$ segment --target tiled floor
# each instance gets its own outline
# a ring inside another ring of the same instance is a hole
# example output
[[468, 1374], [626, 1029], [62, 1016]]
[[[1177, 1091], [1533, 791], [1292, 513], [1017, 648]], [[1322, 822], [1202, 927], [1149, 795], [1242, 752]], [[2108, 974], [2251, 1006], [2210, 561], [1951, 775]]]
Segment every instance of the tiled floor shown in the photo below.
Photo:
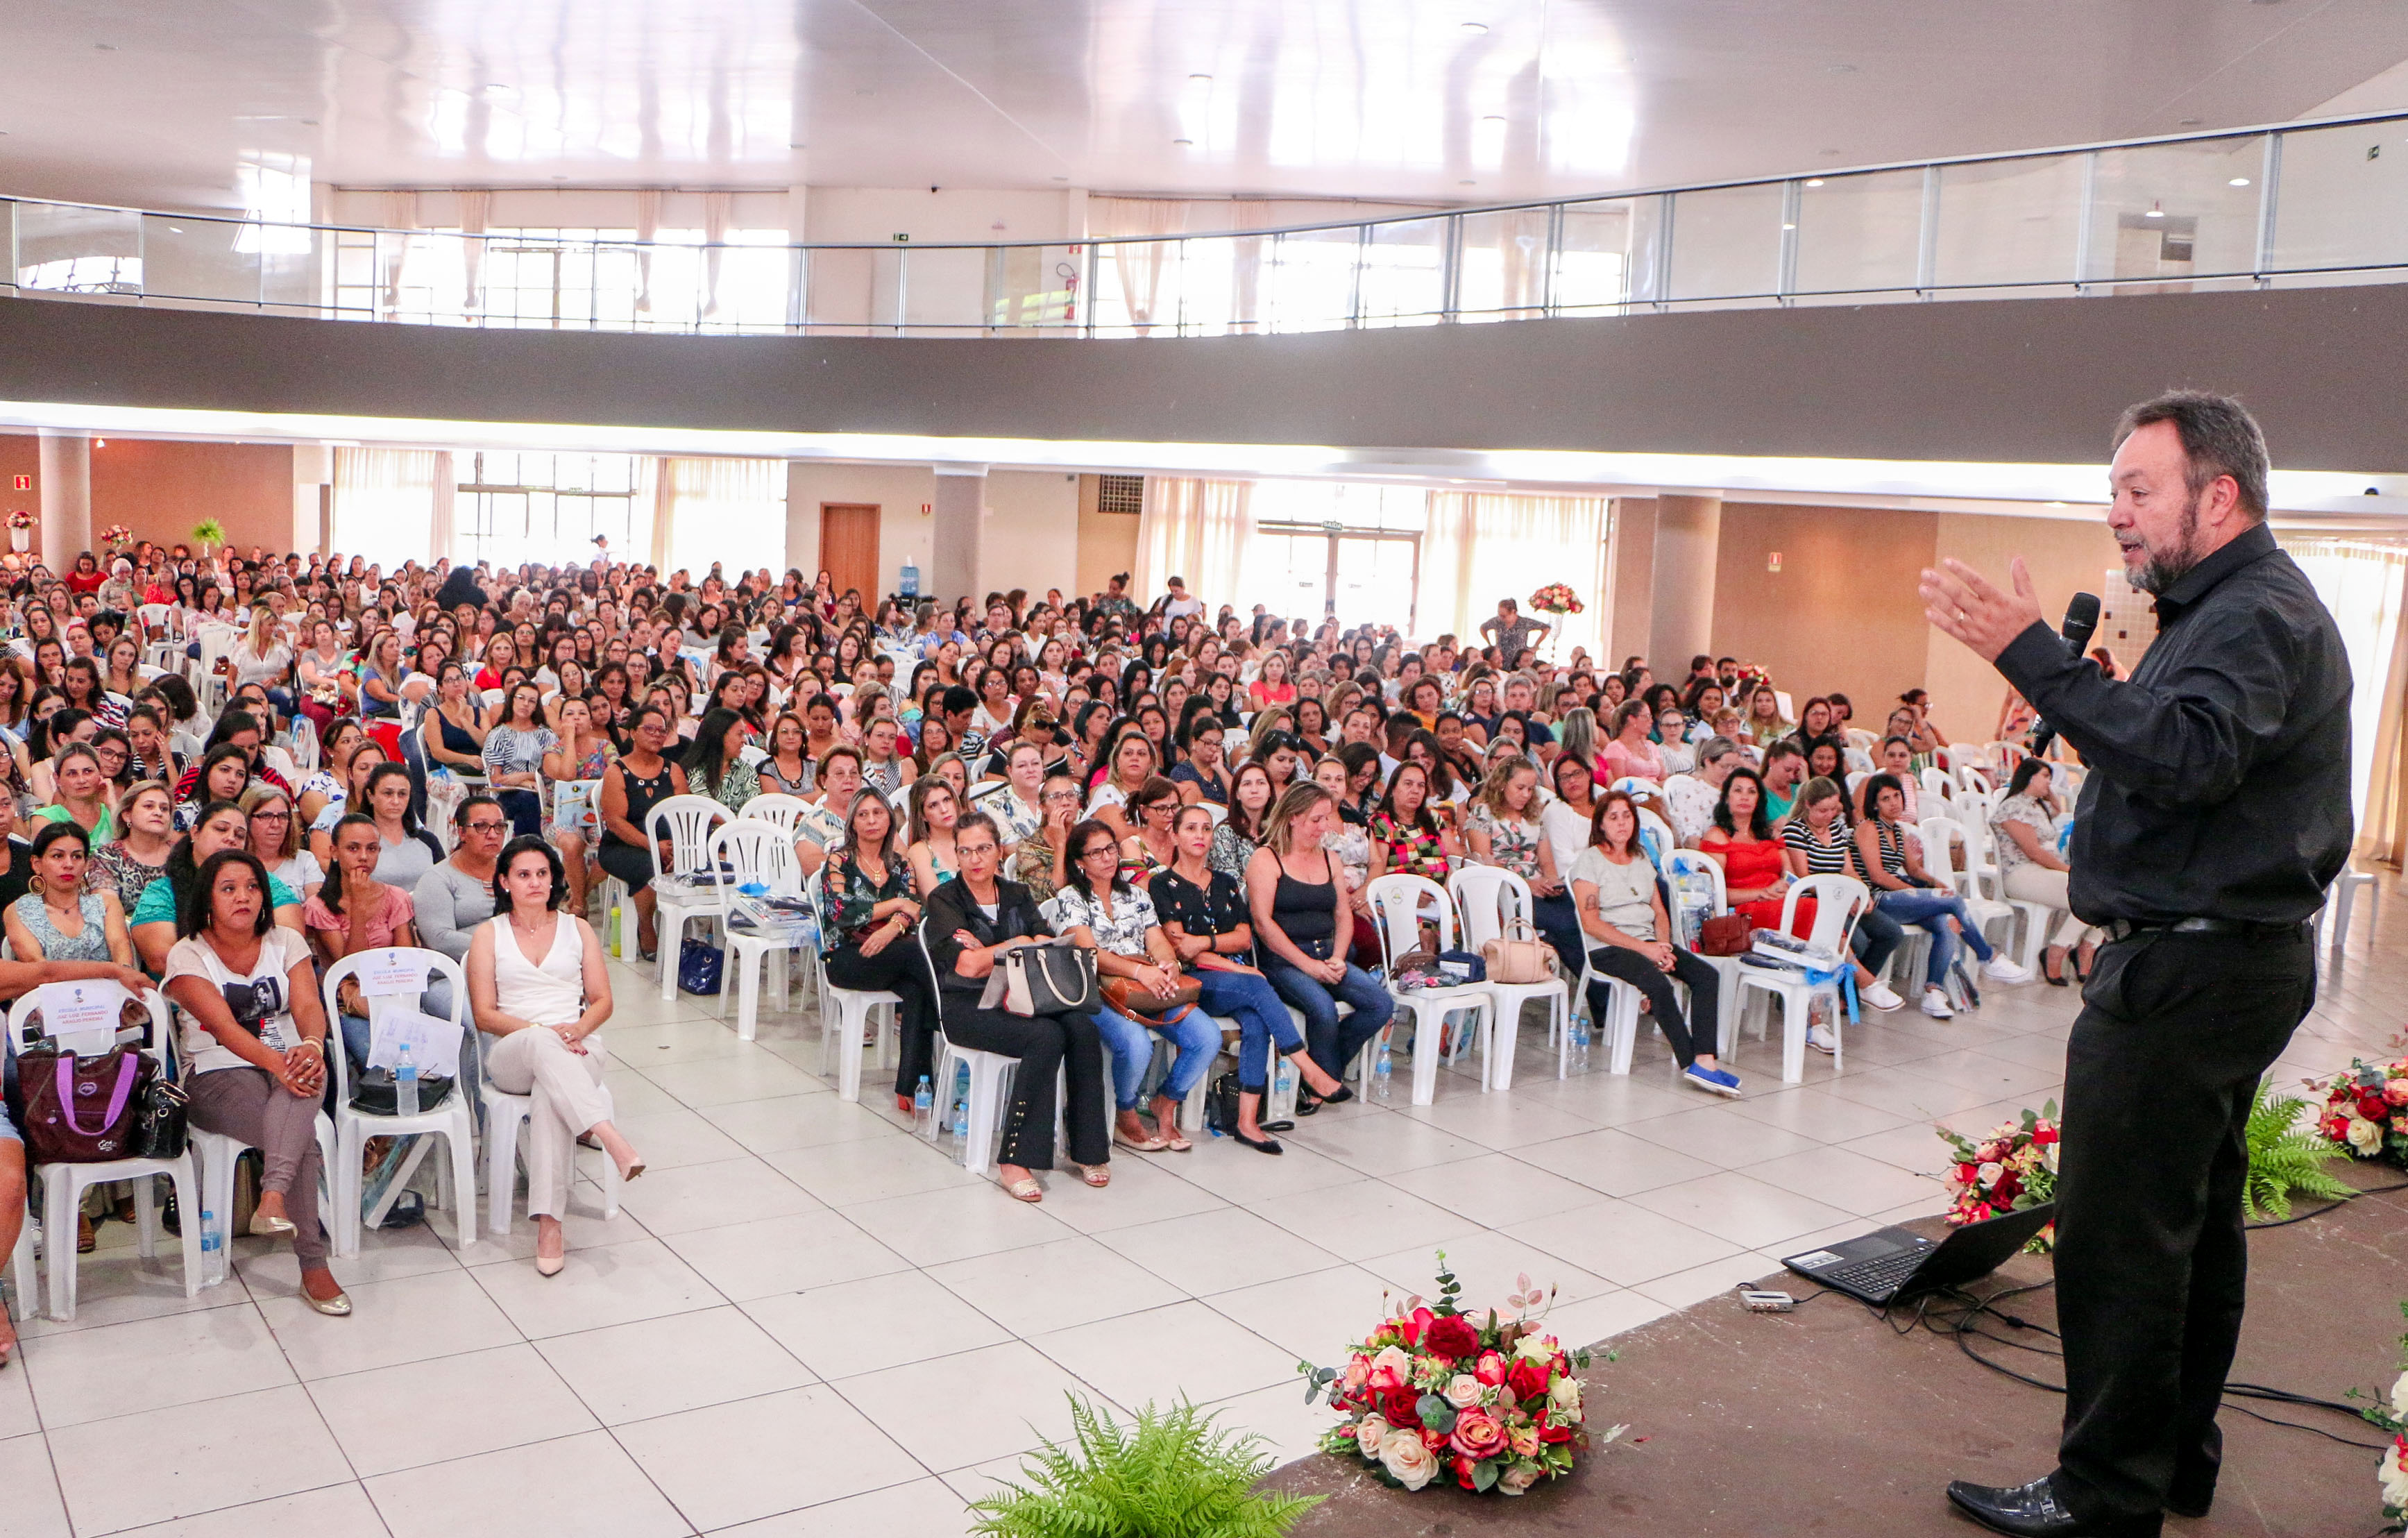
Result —
[[[1802, 1086], [1779, 1084], [1777, 1041], [1742, 1046], [1742, 1100], [1713, 1102], [1677, 1086], [1660, 1041], [1642, 1042], [1633, 1074], [1552, 1078], [1534, 1015], [1512, 1091], [1484, 1096], [1471, 1060], [1442, 1075], [1435, 1105], [1336, 1107], [1298, 1126], [1277, 1160], [1209, 1138], [1188, 1156], [1119, 1157], [1107, 1192], [1057, 1174], [1041, 1207], [1017, 1205], [910, 1133], [875, 1094], [850, 1107], [818, 1075], [816, 1016], [769, 1017], [751, 1045], [695, 999], [663, 1006], [650, 980], [623, 968], [609, 1076], [624, 1125], [652, 1162], [609, 1223], [583, 1182], [565, 1274], [538, 1277], [530, 1225], [461, 1249], [449, 1223], [372, 1237], [361, 1258], [337, 1262], [358, 1313], [326, 1321], [296, 1302], [291, 1252], [239, 1241], [236, 1277], [187, 1302], [172, 1263], [141, 1263], [116, 1223], [85, 1266], [76, 1321], [25, 1320], [22, 1362], [0, 1373], [0, 1538], [170, 1532], [228, 1538], [468, 1538], [543, 1530], [595, 1538], [741, 1531], [766, 1538], [960, 1533], [963, 1500], [989, 1489], [1040, 1436], [1064, 1433], [1070, 1392], [1127, 1407], [1184, 1393], [1298, 1456], [1319, 1426], [1292, 1380], [1298, 1357], [1326, 1361], [1376, 1318], [1383, 1295], [1429, 1288], [1433, 1250], [1445, 1249], [1473, 1299], [1503, 1295], [1523, 1273], [1557, 1289], [1553, 1325], [1570, 1339], [1599, 1340], [1774, 1268], [1778, 1255], [1940, 1206], [1933, 1119], [1977, 1130], [2053, 1095], [2075, 995], [2042, 985], [1993, 989], [1980, 1013], [1942, 1025], [1909, 1012], [1875, 1017], [1851, 1034], [1844, 1074], [1813, 1055]], [[2329, 1069], [2393, 1040], [2408, 966], [2394, 902], [2359, 930], [2284, 1066], [2288, 1077]]]

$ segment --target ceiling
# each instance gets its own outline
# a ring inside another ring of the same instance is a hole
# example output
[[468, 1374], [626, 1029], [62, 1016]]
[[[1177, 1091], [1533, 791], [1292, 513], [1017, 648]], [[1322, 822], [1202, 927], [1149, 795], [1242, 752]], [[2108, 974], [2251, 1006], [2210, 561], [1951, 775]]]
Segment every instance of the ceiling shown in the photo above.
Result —
[[0, 192], [169, 208], [242, 207], [261, 166], [292, 181], [364, 186], [932, 186], [1398, 197], [1484, 202], [2284, 120], [2311, 112], [2408, 58], [2408, 7], [2391, 0], [0, 0], [13, 68], [0, 106]]

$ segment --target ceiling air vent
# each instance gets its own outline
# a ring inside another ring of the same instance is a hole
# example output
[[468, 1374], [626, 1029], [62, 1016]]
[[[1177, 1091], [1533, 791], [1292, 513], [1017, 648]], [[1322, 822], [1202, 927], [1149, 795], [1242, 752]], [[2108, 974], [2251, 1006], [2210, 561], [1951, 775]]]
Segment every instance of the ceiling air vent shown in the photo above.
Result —
[[1120, 475], [1105, 474], [1098, 477], [1097, 510], [1102, 513], [1137, 514], [1141, 513], [1144, 477], [1137, 475]]

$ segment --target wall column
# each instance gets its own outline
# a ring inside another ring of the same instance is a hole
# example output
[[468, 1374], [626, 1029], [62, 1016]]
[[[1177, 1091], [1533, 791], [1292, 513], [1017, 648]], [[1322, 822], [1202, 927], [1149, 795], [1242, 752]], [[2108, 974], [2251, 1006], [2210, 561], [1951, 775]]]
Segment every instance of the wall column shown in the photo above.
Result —
[[43, 430], [38, 435], [38, 484], [42, 515], [37, 557], [58, 576], [64, 577], [77, 555], [93, 546], [91, 498], [91, 440], [88, 435]]
[[1647, 653], [1649, 665], [1658, 680], [1684, 679], [1691, 657], [1712, 650], [1721, 501], [1719, 491], [1699, 494], [1660, 495], [1656, 500]]
[[987, 470], [986, 465], [941, 464], [935, 466], [936, 482], [933, 514], [931, 569], [924, 584], [924, 595], [948, 606], [968, 596], [974, 603], [981, 595], [975, 590], [980, 563]]
[[1656, 499], [1649, 497], [1615, 497], [1612, 504], [1611, 546], [1606, 593], [1608, 627], [1605, 641], [1607, 655], [1599, 659], [1600, 666], [1619, 668], [1623, 659], [1634, 654], [1650, 654], [1653, 606], [1654, 564], [1657, 513]]

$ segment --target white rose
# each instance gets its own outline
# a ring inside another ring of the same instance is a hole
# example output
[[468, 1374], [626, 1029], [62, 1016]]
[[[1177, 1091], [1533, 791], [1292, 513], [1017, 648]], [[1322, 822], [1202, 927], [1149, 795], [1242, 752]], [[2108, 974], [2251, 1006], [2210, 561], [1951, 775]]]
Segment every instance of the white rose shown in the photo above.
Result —
[[1381, 1440], [1379, 1459], [1385, 1470], [1409, 1490], [1417, 1491], [1428, 1483], [1439, 1472], [1439, 1459], [1424, 1444], [1417, 1431], [1399, 1428], [1392, 1430]]
[[1996, 1160], [1980, 1163], [1976, 1170], [1979, 1186], [1985, 1190], [1994, 1187], [2004, 1172], [2004, 1166]]
[[1556, 1379], [1549, 1387], [1549, 1401], [1560, 1419], [1577, 1419], [1581, 1408], [1582, 1387], [1576, 1377], [1566, 1375]]
[[1496, 1488], [1500, 1495], [1518, 1496], [1525, 1493], [1536, 1484], [1541, 1474], [1540, 1465], [1528, 1462], [1515, 1462], [1500, 1474]]
[[1378, 1460], [1382, 1441], [1392, 1429], [1383, 1416], [1371, 1414], [1365, 1416], [1352, 1429], [1362, 1455], [1366, 1459]]
[[2390, 1404], [2395, 1415], [2403, 1418], [2408, 1418], [2408, 1373], [2404, 1373], [2396, 1382], [2390, 1395]]
[[1474, 1374], [1459, 1373], [1452, 1377], [1441, 1391], [1443, 1399], [1454, 1408], [1459, 1411], [1471, 1408], [1481, 1403], [1484, 1387]]
[[2382, 1151], [2386, 1131], [2384, 1125], [2353, 1114], [2349, 1119], [2346, 1133], [2347, 1142], [2362, 1157], [2374, 1157]]
[[2385, 1504], [2395, 1509], [2408, 1509], [2408, 1451], [2397, 1442], [2385, 1452], [2380, 1470], [2380, 1482]]
[[1518, 1340], [1515, 1350], [1518, 1357], [1543, 1361], [1553, 1357], [1558, 1349], [1557, 1343], [1551, 1337], [1535, 1334], [1526, 1334]]

